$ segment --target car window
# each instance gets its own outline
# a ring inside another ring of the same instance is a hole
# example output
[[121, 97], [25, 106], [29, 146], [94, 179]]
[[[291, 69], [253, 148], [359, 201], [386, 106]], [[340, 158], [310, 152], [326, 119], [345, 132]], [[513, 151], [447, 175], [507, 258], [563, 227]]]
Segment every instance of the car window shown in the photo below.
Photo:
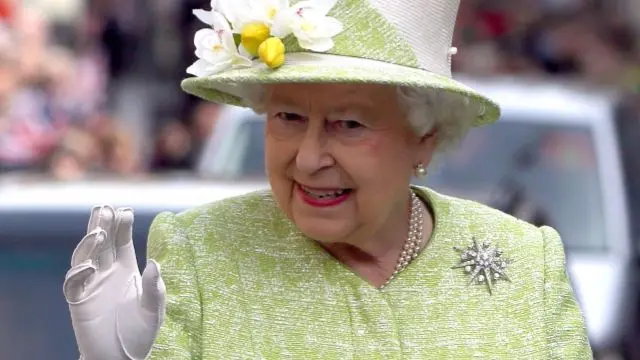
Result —
[[601, 252], [605, 247], [605, 233], [600, 180], [593, 136], [589, 128], [585, 126], [569, 126], [541, 124], [529, 121], [511, 121], [504, 119], [495, 125], [474, 129], [454, 151], [438, 157], [433, 162], [425, 183], [436, 190], [452, 195], [479, 201], [537, 225], [549, 225], [555, 227], [561, 234], [567, 248]]

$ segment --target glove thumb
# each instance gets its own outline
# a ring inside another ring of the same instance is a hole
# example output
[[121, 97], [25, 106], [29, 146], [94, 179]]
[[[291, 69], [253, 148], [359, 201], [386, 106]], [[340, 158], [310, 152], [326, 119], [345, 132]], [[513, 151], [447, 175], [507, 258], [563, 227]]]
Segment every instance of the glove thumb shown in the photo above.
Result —
[[160, 265], [155, 261], [150, 259], [142, 275], [142, 286], [141, 305], [143, 309], [153, 314], [158, 314], [158, 321], [161, 326], [164, 315], [165, 305], [166, 288], [160, 274]]
[[129, 282], [129, 294], [139, 293], [139, 297], [123, 303], [119, 306], [116, 320], [117, 326], [116, 330], [119, 341], [128, 359], [133, 360], [147, 359], [164, 318], [165, 308], [165, 289], [164, 284], [160, 276], [159, 265], [151, 259], [141, 277], [132, 277]]

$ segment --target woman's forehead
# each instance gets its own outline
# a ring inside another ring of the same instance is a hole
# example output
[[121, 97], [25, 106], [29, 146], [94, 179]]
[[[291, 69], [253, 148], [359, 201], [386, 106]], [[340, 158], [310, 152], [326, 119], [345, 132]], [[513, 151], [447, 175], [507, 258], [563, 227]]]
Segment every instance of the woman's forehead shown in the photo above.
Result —
[[278, 104], [296, 106], [308, 106], [312, 104], [324, 104], [338, 106], [350, 104], [358, 104], [364, 106], [373, 106], [380, 101], [388, 102], [393, 100], [395, 93], [392, 88], [380, 85], [362, 84], [278, 84], [267, 86], [267, 99], [270, 104]]

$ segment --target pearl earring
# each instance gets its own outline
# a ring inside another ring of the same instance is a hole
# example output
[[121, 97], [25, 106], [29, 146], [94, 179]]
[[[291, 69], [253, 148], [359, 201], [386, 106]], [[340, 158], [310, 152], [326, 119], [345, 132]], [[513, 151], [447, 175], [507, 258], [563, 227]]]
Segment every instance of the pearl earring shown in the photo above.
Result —
[[424, 178], [427, 174], [427, 169], [425, 168], [423, 164], [418, 164], [415, 168], [415, 176], [419, 178]]

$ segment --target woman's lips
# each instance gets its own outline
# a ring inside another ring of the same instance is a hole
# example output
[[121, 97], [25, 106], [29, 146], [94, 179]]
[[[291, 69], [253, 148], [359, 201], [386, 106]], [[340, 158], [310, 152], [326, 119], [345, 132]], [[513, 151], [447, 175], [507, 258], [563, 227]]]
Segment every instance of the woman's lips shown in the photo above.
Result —
[[352, 189], [338, 188], [320, 188], [308, 187], [300, 184], [296, 184], [296, 191], [304, 203], [316, 207], [331, 207], [336, 206], [346, 201], [352, 195]]

